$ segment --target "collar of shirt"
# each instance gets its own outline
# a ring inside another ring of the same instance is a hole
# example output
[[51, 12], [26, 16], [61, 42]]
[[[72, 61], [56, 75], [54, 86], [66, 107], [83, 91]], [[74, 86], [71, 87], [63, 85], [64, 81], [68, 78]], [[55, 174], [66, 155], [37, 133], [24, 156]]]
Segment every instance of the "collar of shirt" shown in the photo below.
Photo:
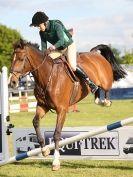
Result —
[[46, 31], [49, 31], [50, 27], [50, 22], [48, 20], [46, 26]]

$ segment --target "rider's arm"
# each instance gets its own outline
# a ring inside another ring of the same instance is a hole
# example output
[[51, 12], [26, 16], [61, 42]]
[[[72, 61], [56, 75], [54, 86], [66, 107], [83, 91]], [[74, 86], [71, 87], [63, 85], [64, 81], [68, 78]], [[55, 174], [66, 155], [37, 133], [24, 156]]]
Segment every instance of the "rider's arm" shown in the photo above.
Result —
[[64, 46], [65, 41], [63, 27], [61, 25], [56, 23], [55, 28], [56, 33], [58, 38], [58, 40], [54, 45], [56, 49], [57, 47], [57, 49], [63, 46]]
[[38, 34], [40, 34], [41, 42], [41, 48], [42, 52], [46, 52], [45, 51], [47, 48], [47, 42], [43, 37], [41, 34], [41, 32]]

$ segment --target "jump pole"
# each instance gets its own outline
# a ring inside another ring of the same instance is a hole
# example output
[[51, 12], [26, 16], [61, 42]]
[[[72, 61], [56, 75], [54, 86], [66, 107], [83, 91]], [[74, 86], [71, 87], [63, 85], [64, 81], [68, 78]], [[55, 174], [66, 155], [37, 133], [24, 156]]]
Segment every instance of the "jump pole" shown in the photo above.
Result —
[[[122, 127], [131, 123], [133, 123], [133, 117], [132, 117], [125, 119], [105, 126], [104, 126], [88, 132], [82, 133], [78, 135], [68, 138], [65, 139], [59, 142], [59, 147], [61, 147], [65, 145], [70, 144], [77, 141], [91, 137], [97, 135], [104, 133], [108, 131], [109, 131]], [[37, 149], [32, 150], [25, 153], [20, 154], [16, 156], [9, 158], [10, 159], [3, 163], [0, 163], [0, 166], [4, 165], [18, 161], [22, 160], [23, 159], [37, 155], [40, 153], [41, 153], [41, 148], [37, 148]], [[53, 150], [55, 148], [55, 144], [53, 142], [52, 144], [46, 145], [44, 148], [46, 147], [50, 149], [51, 150]]]

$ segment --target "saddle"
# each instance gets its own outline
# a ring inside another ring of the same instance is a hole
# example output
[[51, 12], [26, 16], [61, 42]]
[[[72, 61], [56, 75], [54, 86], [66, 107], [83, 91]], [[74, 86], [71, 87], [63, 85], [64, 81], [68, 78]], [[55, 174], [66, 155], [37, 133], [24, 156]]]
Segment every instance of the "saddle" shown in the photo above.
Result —
[[71, 67], [67, 61], [67, 57], [64, 55], [63, 55], [58, 58], [52, 61], [56, 64], [58, 64], [63, 62], [64, 63], [64, 67], [65, 71], [72, 81], [73, 82], [79, 82], [79, 80], [77, 76], [75, 74], [71, 68]]
[[[52, 60], [54, 64], [57, 64], [64, 63], [65, 69], [65, 70], [67, 74], [73, 82], [79, 82], [79, 80], [77, 76], [75, 74], [71, 68], [70, 64], [67, 62], [66, 49], [65, 49], [61, 51], [59, 51], [55, 50], [47, 54]], [[79, 56], [77, 53], [78, 57], [79, 57]]]

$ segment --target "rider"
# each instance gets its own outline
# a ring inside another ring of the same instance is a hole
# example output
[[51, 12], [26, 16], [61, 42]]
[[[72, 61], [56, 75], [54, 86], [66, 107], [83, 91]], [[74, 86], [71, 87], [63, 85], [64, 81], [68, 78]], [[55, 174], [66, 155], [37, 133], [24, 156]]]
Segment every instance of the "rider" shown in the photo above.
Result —
[[98, 88], [88, 77], [86, 73], [83, 70], [83, 69], [76, 64], [76, 50], [75, 43], [72, 38], [72, 36], [62, 23], [61, 21], [57, 20], [49, 20], [49, 17], [43, 12], [39, 11], [34, 14], [32, 18], [32, 22], [30, 25], [30, 26], [39, 27], [39, 35], [40, 33], [42, 51], [44, 52], [47, 48], [47, 43], [48, 41], [51, 45], [52, 44], [48, 49], [51, 51], [59, 50], [61, 53], [66, 53], [68, 61], [73, 71], [79, 75], [80, 77], [84, 79], [91, 89], [91, 93], [95, 93]]

